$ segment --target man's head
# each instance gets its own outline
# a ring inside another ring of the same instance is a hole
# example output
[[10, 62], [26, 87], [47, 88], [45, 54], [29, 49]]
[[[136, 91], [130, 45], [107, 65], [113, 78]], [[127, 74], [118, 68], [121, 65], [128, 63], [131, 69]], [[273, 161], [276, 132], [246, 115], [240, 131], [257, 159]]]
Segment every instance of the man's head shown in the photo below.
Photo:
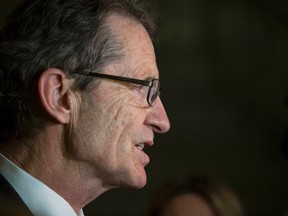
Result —
[[49, 128], [56, 132], [55, 137], [55, 142], [59, 141], [60, 146], [63, 156], [78, 163], [79, 171], [82, 177], [98, 177], [107, 188], [121, 186], [142, 187], [146, 182], [145, 166], [149, 161], [149, 157], [141, 150], [153, 144], [154, 132], [164, 133], [169, 129], [169, 122], [159, 96], [152, 105], [147, 103], [147, 96], [155, 87], [148, 86], [111, 79], [87, 76], [89, 74], [97, 73], [143, 80], [159, 79], [151, 37], [156, 33], [156, 26], [150, 15], [137, 1], [129, 0], [27, 0], [14, 14], [1, 33], [0, 38], [0, 134], [1, 142], [7, 142], [12, 139], [31, 139]]
[[156, 27], [154, 22], [146, 11], [133, 1], [129, 0], [96, 0], [74, 1], [52, 0], [47, 1], [39, 0], [27, 0], [14, 13], [11, 17], [6, 26], [1, 32], [0, 39], [0, 71], [1, 69], [0, 77], [1, 87], [0, 91], [1, 111], [0, 136], [2, 139], [10, 136], [25, 137], [33, 131], [38, 129], [41, 121], [38, 115], [38, 110], [34, 110], [31, 99], [35, 98], [35, 82], [43, 71], [48, 68], [58, 68], [62, 70], [69, 76], [73, 77], [76, 81], [75, 86], [80, 90], [85, 90], [89, 87], [88, 83], [93, 81], [91, 78], [75, 75], [75, 72], [92, 71], [101, 72], [105, 66], [120, 59], [123, 54], [123, 46], [119, 40], [112, 35], [111, 31], [106, 24], [106, 18], [113, 13], [118, 13], [141, 22], [152, 35], [156, 32]]

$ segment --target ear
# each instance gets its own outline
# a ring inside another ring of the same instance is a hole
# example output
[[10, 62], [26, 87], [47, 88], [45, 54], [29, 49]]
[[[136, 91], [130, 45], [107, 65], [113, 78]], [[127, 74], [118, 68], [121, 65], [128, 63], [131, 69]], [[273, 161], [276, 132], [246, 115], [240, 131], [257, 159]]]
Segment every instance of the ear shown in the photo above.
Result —
[[68, 123], [70, 119], [71, 110], [72, 106], [71, 97], [71, 87], [74, 82], [68, 79], [66, 75], [62, 70], [54, 68], [49, 68], [42, 73], [38, 82], [38, 90], [40, 99], [42, 103], [43, 107], [52, 118], [58, 122], [64, 124]]

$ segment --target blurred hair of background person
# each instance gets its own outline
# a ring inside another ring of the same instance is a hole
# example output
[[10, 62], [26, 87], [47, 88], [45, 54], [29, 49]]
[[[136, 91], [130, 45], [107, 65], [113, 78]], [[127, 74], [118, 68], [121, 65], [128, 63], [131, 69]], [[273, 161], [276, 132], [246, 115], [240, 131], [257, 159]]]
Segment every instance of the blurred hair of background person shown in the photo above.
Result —
[[149, 207], [148, 212], [148, 216], [245, 216], [244, 211], [241, 203], [238, 197], [233, 190], [224, 183], [211, 177], [194, 175], [181, 181], [173, 183], [157, 194], [154, 200]]

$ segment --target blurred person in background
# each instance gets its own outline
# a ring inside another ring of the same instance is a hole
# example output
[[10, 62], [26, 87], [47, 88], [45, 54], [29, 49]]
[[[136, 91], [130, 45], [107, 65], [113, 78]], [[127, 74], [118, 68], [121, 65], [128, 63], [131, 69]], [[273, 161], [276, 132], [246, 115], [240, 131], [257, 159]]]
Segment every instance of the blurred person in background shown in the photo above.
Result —
[[148, 210], [148, 216], [245, 216], [244, 211], [239, 199], [236, 195], [234, 191], [225, 184], [215, 179], [199, 175], [193, 175], [183, 181], [177, 182], [170, 184], [158, 193]]

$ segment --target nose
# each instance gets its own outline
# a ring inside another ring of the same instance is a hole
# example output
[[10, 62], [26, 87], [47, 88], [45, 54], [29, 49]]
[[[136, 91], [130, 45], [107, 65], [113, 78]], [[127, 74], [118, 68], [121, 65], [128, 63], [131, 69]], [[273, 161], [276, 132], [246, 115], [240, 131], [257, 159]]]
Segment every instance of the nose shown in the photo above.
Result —
[[163, 133], [167, 132], [170, 128], [170, 123], [164, 107], [160, 98], [158, 97], [155, 102], [154, 106], [150, 108], [150, 109], [146, 117], [144, 124], [152, 126], [154, 132], [159, 133]]

